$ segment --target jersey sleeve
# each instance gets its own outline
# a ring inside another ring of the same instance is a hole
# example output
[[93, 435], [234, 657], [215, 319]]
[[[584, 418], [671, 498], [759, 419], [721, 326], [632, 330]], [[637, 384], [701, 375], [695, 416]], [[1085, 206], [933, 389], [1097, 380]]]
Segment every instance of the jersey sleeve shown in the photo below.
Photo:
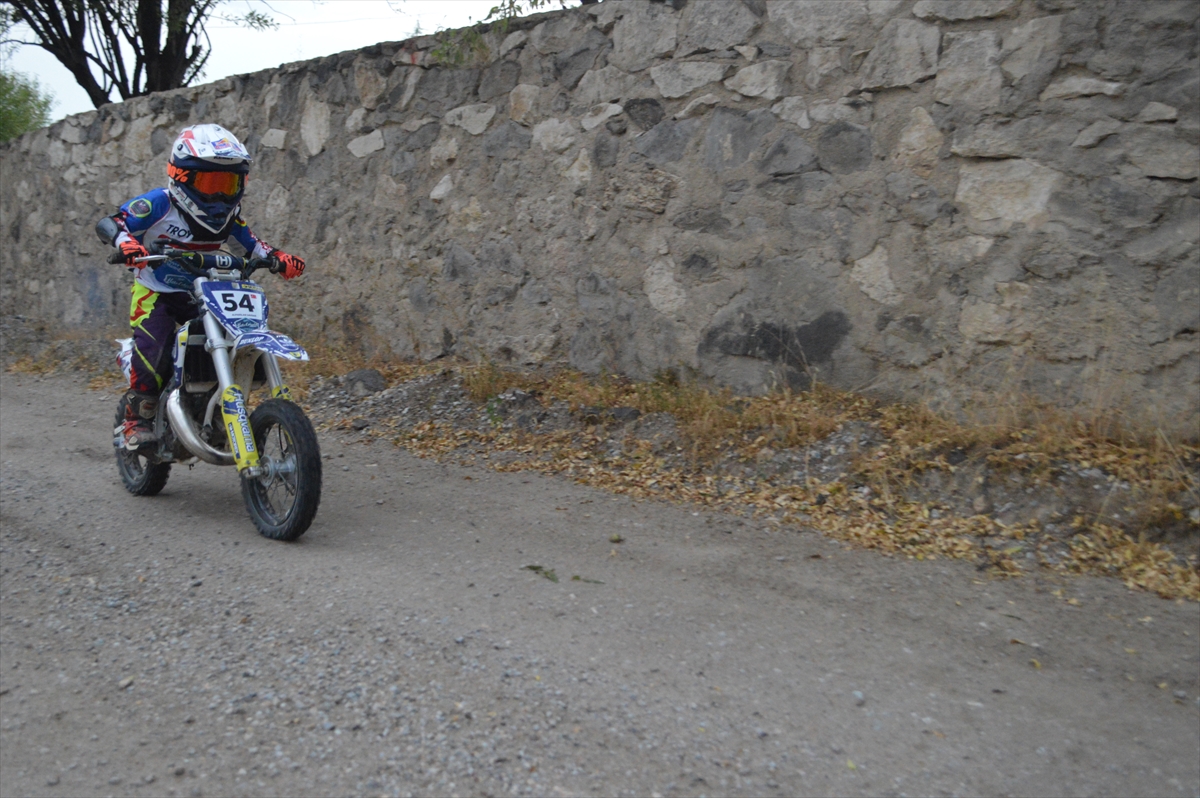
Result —
[[146, 232], [170, 210], [170, 200], [166, 189], [158, 188], [134, 198], [122, 205], [115, 219], [124, 229], [117, 237], [114, 243], [118, 245], [131, 237], [141, 243]]
[[267, 258], [275, 249], [256, 237], [248, 226], [244, 219], [239, 215], [235, 220], [230, 236], [238, 242], [246, 252], [248, 257], [255, 258]]

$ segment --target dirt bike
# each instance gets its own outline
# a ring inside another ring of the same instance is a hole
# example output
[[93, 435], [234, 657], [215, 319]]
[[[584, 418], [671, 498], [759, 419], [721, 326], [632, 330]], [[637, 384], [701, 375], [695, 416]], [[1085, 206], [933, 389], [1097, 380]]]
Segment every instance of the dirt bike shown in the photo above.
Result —
[[[126, 448], [123, 430], [127, 400], [123, 397], [117, 408], [113, 442], [119, 474], [127, 490], [137, 496], [152, 496], [164, 489], [173, 463], [193, 465], [199, 460], [221, 466], [236, 465], [246, 506], [259, 533], [273, 540], [295, 541], [309, 528], [320, 503], [322, 462], [315, 430], [302, 409], [292, 402], [278, 360], [308, 361], [307, 352], [289, 337], [267, 328], [268, 306], [264, 289], [249, 279], [257, 269], [276, 270], [271, 260], [152, 247], [150, 255], [136, 260], [153, 265], [155, 277], [167, 285], [189, 291], [200, 311], [199, 317], [179, 327], [172, 346], [173, 372], [162, 393], [153, 425], [157, 440], [133, 450]], [[268, 385], [271, 396], [248, 415], [244, 394]], [[128, 380], [133, 354], [132, 339], [123, 339], [118, 359]], [[116, 234], [114, 222], [110, 230], [104, 219], [96, 227], [104, 243], [111, 243]], [[109, 258], [112, 263], [125, 262], [119, 251]]]

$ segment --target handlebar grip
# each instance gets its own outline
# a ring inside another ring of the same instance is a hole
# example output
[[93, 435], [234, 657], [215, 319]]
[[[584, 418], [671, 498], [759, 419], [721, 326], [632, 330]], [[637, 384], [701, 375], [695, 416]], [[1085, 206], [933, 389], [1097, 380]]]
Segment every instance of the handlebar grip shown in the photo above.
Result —
[[125, 264], [125, 255], [118, 250], [109, 255], [108, 262], [110, 264]]

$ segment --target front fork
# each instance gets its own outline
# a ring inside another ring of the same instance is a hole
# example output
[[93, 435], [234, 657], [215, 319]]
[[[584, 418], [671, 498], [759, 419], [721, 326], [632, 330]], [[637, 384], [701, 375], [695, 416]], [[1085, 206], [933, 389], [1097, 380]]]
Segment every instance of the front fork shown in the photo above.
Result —
[[[249, 421], [244, 394], [236, 380], [231, 355], [232, 343], [228, 339], [222, 326], [211, 313], [205, 313], [203, 319], [206, 335], [206, 348], [210, 353], [217, 374], [222, 419], [238, 473], [256, 477], [262, 468], [259, 462], [259, 456]], [[290, 399], [290, 393], [283, 379], [276, 359], [271, 353], [263, 352], [258, 356], [263, 359], [272, 398]], [[248, 385], [253, 379], [252, 369], [245, 377]]]

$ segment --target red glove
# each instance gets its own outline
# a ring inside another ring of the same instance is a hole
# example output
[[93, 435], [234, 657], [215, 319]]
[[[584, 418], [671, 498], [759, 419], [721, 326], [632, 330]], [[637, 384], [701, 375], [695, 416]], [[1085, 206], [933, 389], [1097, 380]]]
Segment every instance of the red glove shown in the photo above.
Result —
[[304, 260], [296, 256], [288, 254], [279, 250], [275, 250], [270, 257], [282, 268], [282, 274], [285, 280], [289, 280], [299, 276], [303, 273], [305, 266]]
[[120, 244], [118, 248], [124, 257], [126, 265], [131, 268], [136, 268], [140, 265], [135, 263], [135, 259], [143, 257], [149, 256], [150, 252], [141, 244], [133, 239], [128, 239]]

